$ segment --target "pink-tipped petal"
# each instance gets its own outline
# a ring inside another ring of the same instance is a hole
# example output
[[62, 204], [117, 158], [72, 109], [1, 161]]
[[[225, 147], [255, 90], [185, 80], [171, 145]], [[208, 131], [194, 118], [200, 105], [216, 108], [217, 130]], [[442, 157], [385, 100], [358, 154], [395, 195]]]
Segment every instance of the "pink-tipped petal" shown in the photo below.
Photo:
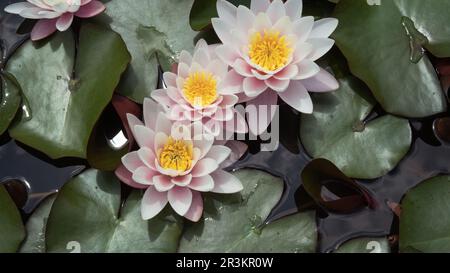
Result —
[[154, 171], [145, 166], [142, 167], [140, 167], [133, 172], [132, 179], [136, 182], [140, 184], [146, 185], [148, 186], [153, 185], [153, 177], [158, 173]]
[[234, 63], [233, 66], [232, 66], [237, 73], [245, 77], [253, 77], [252, 68], [247, 62], [242, 59], [238, 58]]
[[214, 187], [214, 181], [210, 175], [207, 175], [205, 176], [193, 178], [190, 184], [189, 183], [189, 188], [193, 190], [203, 192], [207, 192], [211, 191]]
[[177, 214], [181, 215], [179, 216], [184, 216], [187, 212], [191, 206], [192, 202], [192, 192], [189, 188], [185, 187], [181, 187], [175, 186], [175, 187], [168, 191], [168, 199], [170, 204]]
[[229, 157], [224, 161], [220, 164], [220, 168], [223, 169], [235, 163], [236, 162], [245, 154], [248, 149], [248, 145], [243, 142], [234, 140], [230, 140], [226, 142], [225, 146], [229, 147], [231, 149], [231, 153]]
[[154, 187], [150, 186], [145, 192], [141, 203], [141, 215], [144, 220], [148, 220], [156, 216], [166, 205], [168, 201], [168, 194], [165, 192], [158, 192]]
[[56, 27], [56, 23], [57, 19], [40, 19], [35, 25], [32, 30], [31, 35], [31, 40], [33, 41], [37, 41], [45, 38], [49, 36], [54, 33], [57, 29]]
[[255, 135], [259, 135], [263, 133], [267, 129], [273, 118], [276, 113], [275, 106], [276, 108], [278, 96], [276, 92], [271, 91], [267, 91], [257, 97], [253, 100], [247, 102], [248, 118], [248, 122], [249, 130]]
[[314, 26], [309, 36], [310, 40], [312, 38], [326, 38], [330, 36], [338, 26], [338, 20], [334, 18], [325, 18], [319, 20], [314, 23]]
[[192, 179], [192, 175], [188, 174], [187, 175], [175, 177], [172, 178], [171, 181], [174, 184], [178, 186], [184, 187], [189, 185], [191, 183]]
[[171, 189], [176, 185], [171, 182], [171, 178], [165, 175], [158, 175], [153, 177], [153, 183], [157, 191], [161, 192], [165, 192], [170, 190]]
[[210, 175], [213, 177], [213, 178], [215, 186], [212, 192], [219, 193], [228, 194], [235, 193], [239, 192], [243, 190], [243, 186], [241, 182], [233, 175], [229, 173], [222, 170], [218, 170]]
[[224, 161], [229, 157], [231, 153], [231, 149], [228, 147], [220, 145], [213, 145], [210, 150], [205, 157], [214, 159], [217, 163], [217, 164], [221, 164]]
[[266, 83], [263, 81], [259, 80], [255, 78], [245, 78], [243, 82], [243, 89], [246, 95], [250, 97], [255, 97], [266, 91], [268, 87]]
[[84, 18], [88, 18], [93, 17], [103, 12], [106, 8], [102, 2], [95, 0], [94, 0], [90, 2], [89, 3], [82, 6], [80, 8], [75, 14], [77, 17]]
[[225, 63], [230, 66], [232, 66], [236, 60], [237, 59], [239, 58], [239, 54], [235, 49], [230, 46], [226, 45], [218, 45], [215, 50], [218, 57]]
[[202, 197], [200, 193], [195, 191], [192, 191], [192, 202], [191, 206], [188, 211], [184, 216], [184, 217], [193, 222], [198, 222], [201, 217], [203, 213], [203, 201]]
[[268, 15], [272, 23], [273, 24], [274, 24], [280, 19], [287, 14], [283, 3], [281, 0], [273, 0], [267, 11], [267, 15]]
[[121, 164], [115, 171], [115, 175], [119, 178], [119, 180], [131, 187], [133, 188], [140, 189], [144, 189], [148, 188], [148, 185], [144, 185], [136, 182], [132, 179], [132, 173], [126, 169], [124, 165]]
[[302, 0], [289, 0], [285, 2], [286, 15], [290, 17], [292, 21], [296, 20], [297, 18], [301, 17], [302, 13], [303, 5]]
[[285, 92], [279, 93], [280, 98], [284, 101], [289, 105], [298, 111], [303, 113], [310, 114], [313, 112], [313, 104], [311, 98], [306, 89], [302, 84], [301, 81], [292, 81], [289, 87]]
[[127, 113], [126, 115], [129, 127], [132, 133], [134, 138], [135, 138], [135, 131], [134, 129], [136, 125], [143, 125], [142, 121], [140, 120], [135, 116], [133, 114]]
[[165, 107], [170, 107], [173, 103], [173, 102], [168, 95], [166, 89], [156, 89], [158, 90], [154, 90], [151, 94], [151, 98], [153, 99], [160, 104]]
[[143, 104], [143, 114], [144, 122], [146, 126], [152, 129], [155, 129], [156, 125], [156, 118], [159, 114], [161, 109], [159, 108], [157, 103], [151, 99], [149, 98], [145, 98]]
[[217, 162], [214, 160], [210, 158], [204, 158], [200, 160], [199, 160], [192, 170], [192, 172], [191, 173], [194, 178], [196, 177], [200, 177], [205, 176], [217, 170], [218, 166]]
[[201, 151], [200, 158], [202, 158], [208, 153], [212, 146], [214, 142], [214, 137], [211, 136], [207, 134], [200, 134], [194, 136], [193, 141], [194, 147], [198, 148]]
[[172, 126], [172, 122], [168, 119], [164, 113], [159, 113], [156, 120], [155, 131], [154, 129], [155, 133], [163, 133], [167, 135], [170, 135]]
[[91, 2], [93, 0], [81, 0], [80, 3], [81, 6], [85, 5]]
[[302, 83], [308, 91], [313, 92], [328, 92], [336, 90], [339, 88], [339, 82], [330, 73], [323, 69], [321, 69], [319, 73], [313, 77], [302, 81]]
[[[177, 75], [171, 72], [164, 72], [163, 74], [163, 78], [166, 85], [169, 86], [176, 87], [176, 81]], [[181, 54], [180, 57], [181, 59]], [[185, 52], [184, 50], [183, 52]]]
[[320, 72], [320, 67], [313, 61], [309, 59], [304, 59], [303, 61], [298, 64], [298, 72], [297, 76], [294, 77], [295, 80], [302, 80], [313, 77], [313, 76], [318, 75], [316, 74]]
[[296, 76], [298, 73], [298, 66], [294, 65], [290, 65], [286, 67], [281, 71], [275, 75], [275, 78], [281, 80], [289, 80]]
[[236, 72], [233, 68], [227, 74], [221, 84], [219, 88], [218, 93], [223, 95], [230, 94], [237, 94], [243, 91], [241, 89], [243, 83], [244, 77]]

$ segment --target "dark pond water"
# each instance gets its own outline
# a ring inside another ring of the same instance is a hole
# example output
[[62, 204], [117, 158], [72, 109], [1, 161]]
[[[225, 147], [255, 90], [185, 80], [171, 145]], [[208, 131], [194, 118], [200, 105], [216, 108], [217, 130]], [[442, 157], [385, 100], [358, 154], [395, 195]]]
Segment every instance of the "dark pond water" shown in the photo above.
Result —
[[[323, 252], [331, 251], [340, 244], [352, 238], [364, 236], [385, 236], [398, 234], [398, 220], [388, 205], [388, 201], [399, 203], [407, 190], [415, 186], [423, 180], [442, 173], [450, 173], [450, 144], [444, 139], [436, 137], [434, 128], [441, 127], [448, 131], [448, 121], [449, 113], [423, 120], [411, 120], [414, 133], [413, 144], [408, 154], [396, 168], [384, 177], [371, 181], [356, 181], [357, 185], [369, 193], [374, 205], [370, 207], [363, 207], [348, 213], [333, 213], [317, 205], [303, 188], [300, 173], [311, 160], [298, 139], [299, 123], [299, 115], [284, 104], [280, 109], [280, 144], [277, 150], [272, 152], [259, 152], [259, 142], [249, 142], [250, 151], [230, 169], [235, 170], [242, 168], [254, 168], [266, 171], [283, 179], [285, 183], [284, 193], [281, 201], [271, 214], [268, 221], [273, 221], [287, 215], [309, 209], [316, 209], [318, 213], [317, 221], [320, 237], [318, 251]], [[85, 161], [74, 159], [51, 160], [46, 156], [11, 139], [7, 134], [0, 137], [0, 183], [4, 183], [18, 205], [27, 216], [45, 196], [56, 191], [67, 181], [88, 166]], [[0, 12], [0, 46], [2, 54], [2, 65], [10, 54], [26, 39], [26, 35], [17, 35], [15, 30], [22, 21], [15, 16], [10, 16]], [[336, 199], [345, 197], [348, 191], [340, 181], [330, 181], [323, 196]], [[378, 108], [368, 119], [372, 119], [383, 113]], [[15, 1], [1, 1], [0, 7], [1, 11], [5, 5]], [[434, 127], [435, 119], [442, 118]]]

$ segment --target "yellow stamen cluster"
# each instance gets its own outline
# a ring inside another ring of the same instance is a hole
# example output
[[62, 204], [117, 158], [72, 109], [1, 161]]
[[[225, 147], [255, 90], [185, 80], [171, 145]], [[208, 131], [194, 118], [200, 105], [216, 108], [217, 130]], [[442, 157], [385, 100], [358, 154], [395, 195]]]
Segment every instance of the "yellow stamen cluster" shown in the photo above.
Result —
[[199, 106], [203, 107], [212, 104], [217, 98], [217, 82], [213, 74], [206, 72], [196, 72], [189, 75], [189, 77], [185, 80], [183, 88], [183, 93], [186, 99], [191, 105], [195, 106]]
[[257, 32], [252, 35], [250, 40], [249, 51], [248, 53], [251, 61], [255, 64], [265, 69], [270, 71], [274, 71], [283, 66], [287, 63], [290, 53], [291, 55], [292, 50], [285, 36], [276, 31], [269, 31], [265, 30], [263, 34]]
[[193, 147], [192, 143], [189, 143], [184, 140], [175, 140], [171, 137], [169, 137], [166, 143], [160, 152], [159, 159], [160, 164], [164, 169], [168, 169], [180, 171], [184, 171], [188, 170], [191, 166], [193, 157]]

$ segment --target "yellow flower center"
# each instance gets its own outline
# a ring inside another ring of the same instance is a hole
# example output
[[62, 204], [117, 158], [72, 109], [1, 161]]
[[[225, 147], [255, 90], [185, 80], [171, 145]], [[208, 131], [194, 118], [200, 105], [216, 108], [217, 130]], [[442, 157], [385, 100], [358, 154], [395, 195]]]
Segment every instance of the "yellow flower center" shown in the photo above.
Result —
[[159, 160], [160, 164], [164, 169], [168, 169], [180, 171], [186, 171], [191, 167], [193, 155], [193, 145], [183, 140], [175, 140], [171, 137], [169, 137], [166, 143], [160, 152]]
[[280, 33], [276, 31], [266, 31], [265, 29], [264, 34], [257, 32], [252, 35], [250, 40], [249, 51], [248, 53], [251, 61], [255, 64], [269, 71], [273, 71], [278, 69], [286, 64], [291, 53], [292, 49], [289, 44], [284, 35], [280, 36]]
[[217, 98], [217, 82], [213, 74], [206, 72], [196, 72], [189, 75], [189, 76], [185, 81], [183, 88], [183, 93], [185, 97], [190, 104], [194, 106], [207, 106], [213, 103]]

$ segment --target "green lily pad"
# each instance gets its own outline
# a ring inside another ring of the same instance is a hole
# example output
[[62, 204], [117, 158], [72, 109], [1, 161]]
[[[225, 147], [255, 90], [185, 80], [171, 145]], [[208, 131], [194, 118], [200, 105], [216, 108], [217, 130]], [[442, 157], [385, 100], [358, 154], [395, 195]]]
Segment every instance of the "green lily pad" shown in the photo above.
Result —
[[170, 65], [176, 61], [180, 52], [184, 50], [192, 51], [194, 47], [194, 38], [197, 33], [191, 30], [188, 24], [189, 16], [189, 12], [193, 4], [193, 0], [166, 0], [162, 1], [148, 0], [123, 0], [119, 1], [111, 1], [106, 3], [107, 8], [105, 13], [96, 19], [107, 25], [120, 34], [125, 41], [133, 59], [119, 86], [119, 92], [139, 103], [142, 103], [145, 97], [149, 97], [152, 91], [157, 88], [158, 72], [158, 62], [163, 66], [164, 70], [170, 70]]
[[223, 195], [209, 194], [204, 199], [204, 211], [203, 220], [186, 226], [180, 244], [179, 252], [312, 252], [316, 251], [317, 235], [314, 212], [298, 213], [270, 223], [265, 221], [270, 212], [278, 202], [283, 192], [283, 181], [264, 172], [255, 170], [242, 170], [235, 173], [245, 187], [241, 193], [230, 195]]
[[1, 84], [0, 91], [0, 99], [1, 97], [0, 106], [0, 135], [2, 135], [8, 128], [11, 122], [14, 118], [20, 106], [21, 100], [21, 91], [19, 85], [12, 75], [8, 73], [0, 72], [0, 80]]
[[412, 141], [412, 133], [408, 120], [389, 115], [381, 116], [368, 122], [364, 121], [372, 111], [375, 105], [374, 101], [365, 85], [353, 76], [345, 73], [345, 68], [341, 67], [339, 77], [340, 88], [336, 91], [324, 94], [312, 94], [315, 107], [313, 115], [302, 115], [300, 127], [300, 138], [308, 153], [315, 158], [324, 158], [334, 163], [343, 173], [349, 177], [364, 179], [371, 179], [379, 177], [387, 173], [394, 168], [407, 153]]
[[[211, 24], [211, 18], [218, 17], [216, 6], [217, 0], [195, 0], [191, 10], [189, 20], [190, 18], [190, 24], [193, 29], [198, 31], [202, 30]], [[243, 5], [250, 8], [250, 0], [227, 0], [231, 3], [236, 6]]]
[[450, 253], [450, 218], [448, 213], [450, 205], [450, 176], [439, 176], [426, 180], [408, 192], [402, 202], [402, 212], [400, 218], [400, 252], [424, 252], [428, 253], [441, 252]]
[[339, 26], [334, 35], [337, 45], [347, 58], [352, 72], [369, 86], [375, 97], [385, 110], [390, 113], [412, 118], [429, 116], [446, 110], [446, 100], [434, 68], [422, 48], [426, 49], [438, 57], [450, 57], [450, 29], [442, 26], [448, 25], [448, 11], [450, 7], [450, 1], [394, 0], [385, 1], [380, 5], [368, 5], [365, 1], [341, 0], [337, 5], [333, 16], [339, 19]]
[[140, 205], [143, 193], [139, 191], [133, 191], [121, 208], [121, 196], [120, 183], [113, 173], [99, 171], [91, 169], [83, 173], [66, 184], [59, 193], [54, 203], [47, 223], [46, 234], [46, 244], [48, 252], [70, 252], [72, 246], [81, 252], [176, 252], [182, 228], [181, 219], [175, 217], [166, 210], [157, 217], [149, 221], [142, 220], [140, 212]]
[[3, 185], [0, 185], [0, 243], [0, 253], [12, 253], [17, 251], [19, 247], [25, 236], [25, 229], [22, 222], [21, 216], [14, 202], [11, 198], [6, 190]]
[[43, 152], [52, 158], [69, 157], [86, 157], [86, 149], [91, 132], [97, 120], [105, 107], [110, 100], [123, 72], [130, 60], [130, 56], [120, 36], [111, 31], [90, 24], [81, 26], [77, 55], [75, 61], [75, 41], [73, 35], [70, 31], [59, 33], [39, 43], [28, 42], [18, 49], [8, 62], [7, 70], [16, 77], [21, 86], [28, 103], [31, 118], [24, 115], [10, 130], [10, 136], [34, 148]]
[[391, 252], [388, 240], [384, 238], [359, 238], [348, 241], [341, 245], [334, 253], [389, 253]]
[[54, 201], [56, 197], [56, 194], [53, 194], [45, 199], [35, 210], [26, 223], [26, 227], [27, 235], [25, 240], [21, 246], [19, 252], [24, 253], [45, 253], [45, 234], [46, 224]]

